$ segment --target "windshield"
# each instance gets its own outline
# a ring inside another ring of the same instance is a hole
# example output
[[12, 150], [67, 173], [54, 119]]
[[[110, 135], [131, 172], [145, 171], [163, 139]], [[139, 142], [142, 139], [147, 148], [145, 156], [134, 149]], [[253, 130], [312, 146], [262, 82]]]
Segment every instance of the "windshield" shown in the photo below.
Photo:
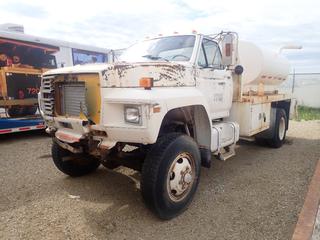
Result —
[[161, 61], [189, 61], [191, 57], [193, 51], [195, 40], [195, 36], [191, 35], [186, 35], [184, 36], [173, 36], [154, 39], [144, 41], [133, 45], [124, 51], [124, 53], [120, 56], [119, 60], [129, 62], [141, 62], [158, 60]]

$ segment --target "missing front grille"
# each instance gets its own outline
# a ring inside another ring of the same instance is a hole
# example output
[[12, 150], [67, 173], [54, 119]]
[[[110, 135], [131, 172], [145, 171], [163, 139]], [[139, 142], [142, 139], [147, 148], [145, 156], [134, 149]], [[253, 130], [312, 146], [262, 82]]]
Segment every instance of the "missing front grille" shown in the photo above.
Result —
[[86, 94], [85, 83], [83, 82], [72, 82], [68, 83], [65, 83], [61, 85], [61, 97], [62, 101], [61, 106], [61, 112], [63, 115], [74, 116], [79, 116], [81, 112], [85, 114], [86, 116], [87, 112], [86, 101]]

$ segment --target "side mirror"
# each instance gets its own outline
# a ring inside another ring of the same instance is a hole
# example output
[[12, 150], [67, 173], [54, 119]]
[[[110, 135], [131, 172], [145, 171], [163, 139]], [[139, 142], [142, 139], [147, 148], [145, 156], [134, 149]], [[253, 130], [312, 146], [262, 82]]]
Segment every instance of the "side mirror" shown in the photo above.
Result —
[[222, 45], [222, 65], [228, 66], [233, 64], [233, 57], [234, 35], [232, 34], [227, 34], [223, 36]]

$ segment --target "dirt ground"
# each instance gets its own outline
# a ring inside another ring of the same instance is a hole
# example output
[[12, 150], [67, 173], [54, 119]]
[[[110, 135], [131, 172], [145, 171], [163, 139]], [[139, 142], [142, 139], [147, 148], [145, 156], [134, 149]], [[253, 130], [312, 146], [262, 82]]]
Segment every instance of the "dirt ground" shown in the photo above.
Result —
[[51, 139], [39, 132], [17, 134], [0, 137], [0, 239], [274, 239], [290, 239], [294, 229], [315, 165], [320, 156], [320, 121], [291, 122], [286, 144], [280, 149], [273, 149], [242, 142], [236, 150], [238, 155], [224, 162], [215, 160], [211, 169], [202, 168], [200, 184], [194, 201], [185, 213], [170, 221], [160, 221], [144, 205], [138, 188], [137, 175], [126, 169], [111, 171], [101, 167], [93, 174], [79, 178], [71, 178], [59, 172], [53, 165], [50, 153]]

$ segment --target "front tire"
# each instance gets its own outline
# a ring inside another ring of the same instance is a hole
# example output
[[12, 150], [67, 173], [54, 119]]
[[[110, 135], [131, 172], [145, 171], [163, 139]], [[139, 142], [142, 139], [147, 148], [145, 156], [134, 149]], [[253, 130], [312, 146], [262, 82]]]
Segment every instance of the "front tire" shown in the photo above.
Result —
[[186, 135], [178, 133], [171, 133], [161, 137], [152, 147], [147, 156], [142, 167], [141, 188], [142, 196], [147, 205], [156, 215], [162, 219], [170, 219], [182, 213], [188, 206], [191, 202], [195, 193], [199, 182], [201, 161], [199, 148], [193, 139]]
[[56, 143], [53, 143], [52, 148], [52, 155], [53, 161], [56, 167], [63, 173], [72, 177], [76, 177], [85, 175], [90, 173], [94, 171], [99, 167], [100, 163], [100, 161], [87, 154], [75, 154], [61, 147]]

